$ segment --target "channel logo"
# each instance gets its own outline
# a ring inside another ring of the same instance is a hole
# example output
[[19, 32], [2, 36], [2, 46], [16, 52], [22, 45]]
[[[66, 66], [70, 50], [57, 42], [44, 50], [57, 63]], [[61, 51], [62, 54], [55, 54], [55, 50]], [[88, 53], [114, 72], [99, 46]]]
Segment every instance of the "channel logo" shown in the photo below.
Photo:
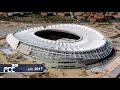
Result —
[[12, 66], [10, 67], [4, 67], [3, 72], [16, 72], [14, 70], [17, 66], [18, 68], [18, 64], [12, 64]]
[[43, 72], [47, 69], [46, 68], [43, 64], [0, 64], [0, 73], [9, 73], [22, 72]]

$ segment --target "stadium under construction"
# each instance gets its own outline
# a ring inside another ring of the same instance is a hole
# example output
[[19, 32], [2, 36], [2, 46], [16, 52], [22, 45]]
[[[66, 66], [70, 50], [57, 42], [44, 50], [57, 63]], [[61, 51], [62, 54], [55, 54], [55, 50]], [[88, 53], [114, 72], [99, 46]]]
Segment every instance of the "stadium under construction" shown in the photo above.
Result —
[[89, 27], [75, 24], [58, 24], [54, 25], [50, 25], [45, 27], [43, 26], [39, 27], [35, 27], [22, 30], [19, 30], [13, 33], [8, 34], [6, 39], [8, 43], [16, 52], [26, 56], [28, 56], [30, 57], [38, 63], [42, 63], [46, 64], [47, 67], [54, 68], [78, 68], [83, 67], [86, 65], [87, 65], [101, 61], [107, 57], [112, 53], [113, 49], [112, 41], [108, 38], [99, 32]]

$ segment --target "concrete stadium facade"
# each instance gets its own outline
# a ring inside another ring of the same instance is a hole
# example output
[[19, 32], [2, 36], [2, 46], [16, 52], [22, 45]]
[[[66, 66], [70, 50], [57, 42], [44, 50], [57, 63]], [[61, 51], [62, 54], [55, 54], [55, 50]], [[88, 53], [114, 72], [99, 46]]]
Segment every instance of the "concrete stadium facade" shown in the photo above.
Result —
[[110, 55], [113, 49], [112, 41], [108, 38], [103, 35], [99, 32], [89, 27], [75, 24], [58, 24], [56, 25], [50, 25], [45, 27], [41, 26], [42, 27], [35, 27], [23, 30], [19, 30], [16, 32], [8, 34], [6, 39], [9, 45], [18, 53], [20, 53], [26, 56], [32, 57], [34, 61], [35, 59], [37, 63], [45, 63], [47, 67], [54, 68], [78, 68], [83, 67], [88, 64], [94, 63], [103, 59]]

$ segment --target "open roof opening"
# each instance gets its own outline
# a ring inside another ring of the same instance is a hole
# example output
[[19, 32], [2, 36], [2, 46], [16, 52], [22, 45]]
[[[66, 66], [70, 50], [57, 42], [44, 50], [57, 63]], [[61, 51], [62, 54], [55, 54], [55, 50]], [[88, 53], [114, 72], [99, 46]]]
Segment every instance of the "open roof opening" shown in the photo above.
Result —
[[78, 36], [67, 32], [63, 32], [54, 30], [42, 30], [44, 31], [39, 31], [35, 32], [35, 35], [40, 37], [43, 38], [51, 40], [57, 40], [66, 38], [67, 39], [79, 40], [81, 38]]

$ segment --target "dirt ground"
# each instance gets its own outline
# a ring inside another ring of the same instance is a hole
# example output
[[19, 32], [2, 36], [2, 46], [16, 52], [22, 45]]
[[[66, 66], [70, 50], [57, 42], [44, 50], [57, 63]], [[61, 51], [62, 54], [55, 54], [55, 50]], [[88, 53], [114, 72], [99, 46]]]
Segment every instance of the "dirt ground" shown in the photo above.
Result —
[[[48, 69], [49, 74], [46, 76], [44, 77], [53, 78], [99, 78], [103, 75], [105, 75], [105, 72], [102, 72], [94, 73], [89, 70], [81, 69]], [[105, 25], [91, 24], [93, 25], [84, 24], [84, 25], [94, 28], [102, 33], [108, 37], [109, 37], [114, 43], [115, 41], [114, 46], [117, 51], [117, 54], [119, 57], [120, 53], [120, 30], [117, 30], [115, 27], [115, 25], [120, 25], [120, 23], [114, 23], [110, 25]], [[0, 24], [0, 28], [6, 28], [19, 27], [17, 26], [21, 27], [32, 26], [30, 27], [34, 26], [38, 26], [52, 24], [50, 23], [46, 24], [48, 23], [37, 24], [31, 23], [13, 22], [7, 22], [1, 21]], [[13, 57], [10, 59], [11, 58], [6, 58], [6, 54], [5, 56], [1, 50], [0, 53], [0, 63], [13, 63], [8, 61], [12, 60], [15, 61], [16, 59], [16, 63], [23, 63], [30, 64], [34, 62], [31, 62], [26, 59], [22, 60], [24, 59], [17, 60], [17, 59]], [[0, 48], [4, 46], [5, 42], [6, 42], [5, 39], [0, 39]], [[37, 76], [34, 75], [33, 77], [38, 77], [39, 75], [38, 73]], [[108, 78], [110, 78], [110, 76], [108, 75], [105, 76]]]

